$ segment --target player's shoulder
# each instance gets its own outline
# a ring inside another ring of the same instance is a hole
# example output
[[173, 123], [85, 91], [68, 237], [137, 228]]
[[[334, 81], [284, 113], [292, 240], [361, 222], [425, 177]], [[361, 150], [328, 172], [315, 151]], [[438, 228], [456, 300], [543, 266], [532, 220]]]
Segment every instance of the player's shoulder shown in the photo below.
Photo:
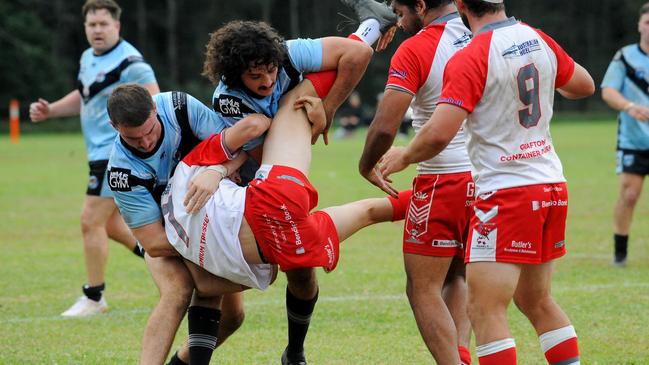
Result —
[[224, 116], [236, 118], [242, 118], [244, 114], [257, 113], [262, 113], [263, 111], [259, 110], [259, 111], [254, 108], [255, 104], [249, 101], [249, 97], [246, 92], [237, 88], [230, 88], [225, 86], [223, 82], [220, 82], [213, 95], [213, 107], [214, 111]]

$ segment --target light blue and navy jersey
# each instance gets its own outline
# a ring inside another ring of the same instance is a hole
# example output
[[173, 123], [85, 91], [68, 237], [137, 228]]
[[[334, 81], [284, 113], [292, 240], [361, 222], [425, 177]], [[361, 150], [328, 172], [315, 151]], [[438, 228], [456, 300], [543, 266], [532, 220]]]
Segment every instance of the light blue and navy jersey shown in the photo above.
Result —
[[130, 146], [118, 136], [113, 142], [113, 147], [108, 166], [108, 181], [121, 214], [129, 227], [135, 228], [152, 223], [162, 219], [159, 205], [160, 197], [178, 162], [197, 144], [208, 137], [223, 130], [226, 126], [218, 115], [195, 98], [182, 92], [167, 92], [152, 96], [157, 108], [158, 119], [162, 127], [161, 137], [154, 149], [148, 153], [144, 153]]
[[[302, 79], [302, 73], [319, 72], [322, 67], [322, 39], [298, 39], [287, 41], [288, 59], [279, 69], [276, 84], [271, 96], [261, 97], [246, 89], [236, 88], [229, 88], [222, 80], [217, 86], [213, 95], [213, 109], [222, 116], [224, 121], [228, 126], [232, 126], [238, 121], [253, 113], [261, 113], [272, 119], [277, 112], [281, 96], [297, 85]], [[251, 150], [263, 143], [264, 135], [247, 143], [242, 149]]]
[[[649, 107], [649, 55], [642, 51], [638, 44], [633, 44], [624, 47], [617, 52], [608, 68], [601, 85], [602, 88], [609, 87], [617, 90], [628, 100], [642, 106]], [[645, 122], [639, 122], [625, 112], [621, 112], [619, 116], [618, 143], [618, 149], [644, 151], [649, 151], [649, 124]]]
[[153, 70], [143, 59], [141, 55], [131, 44], [121, 39], [115, 47], [101, 55], [95, 55], [91, 47], [82, 54], [80, 61], [80, 68], [77, 81], [78, 89], [81, 95], [81, 124], [86, 146], [89, 161], [104, 160], [108, 159], [115, 137], [117, 133], [110, 124], [106, 106], [109, 95], [114, 88], [124, 83], [150, 84], [156, 82]]

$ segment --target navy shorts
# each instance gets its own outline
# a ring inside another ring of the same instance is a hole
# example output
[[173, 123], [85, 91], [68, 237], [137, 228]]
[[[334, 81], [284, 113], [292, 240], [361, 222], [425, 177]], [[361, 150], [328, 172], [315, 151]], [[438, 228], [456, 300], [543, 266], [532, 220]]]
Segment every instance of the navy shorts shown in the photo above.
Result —
[[617, 153], [616, 172], [617, 174], [624, 173], [630, 173], [644, 176], [649, 174], [649, 151], [644, 151], [628, 150], [618, 149]]

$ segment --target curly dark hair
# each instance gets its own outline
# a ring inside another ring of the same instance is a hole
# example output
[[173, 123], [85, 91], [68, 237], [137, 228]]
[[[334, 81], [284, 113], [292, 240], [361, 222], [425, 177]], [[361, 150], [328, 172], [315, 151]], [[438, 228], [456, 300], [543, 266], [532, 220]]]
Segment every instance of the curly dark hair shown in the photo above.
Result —
[[[427, 9], [434, 9], [446, 5], [450, 4], [454, 2], [454, 0], [423, 0], [426, 5]], [[388, 4], [398, 4], [407, 6], [409, 8], [414, 10], [415, 6], [418, 2], [415, 0], [390, 0]]]
[[287, 52], [283, 38], [270, 26], [264, 22], [250, 21], [231, 21], [212, 33], [206, 47], [205, 59], [202, 74], [215, 84], [222, 80], [228, 87], [237, 87], [242, 86], [241, 75], [251, 67], [255, 67], [267, 65], [281, 66], [287, 57]]

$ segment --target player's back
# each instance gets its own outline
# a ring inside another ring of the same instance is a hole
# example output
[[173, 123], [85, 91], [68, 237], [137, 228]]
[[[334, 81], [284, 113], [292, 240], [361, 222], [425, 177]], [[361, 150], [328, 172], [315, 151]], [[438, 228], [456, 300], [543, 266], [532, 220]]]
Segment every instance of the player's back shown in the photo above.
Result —
[[[445, 77], [453, 77], [454, 71], [463, 73], [460, 83], [469, 97], [458, 96], [457, 92], [443, 92], [442, 102], [458, 105], [472, 113], [467, 117], [468, 145], [469, 155], [476, 171], [476, 182], [479, 193], [510, 187], [564, 181], [561, 163], [553, 147], [548, 125], [552, 117], [555, 88], [564, 84], [570, 76], [575, 64], [551, 38], [539, 31], [510, 18], [504, 21], [491, 24], [480, 30], [469, 45], [457, 54], [457, 58], [452, 61]], [[452, 89], [462, 88], [457, 82]]]

